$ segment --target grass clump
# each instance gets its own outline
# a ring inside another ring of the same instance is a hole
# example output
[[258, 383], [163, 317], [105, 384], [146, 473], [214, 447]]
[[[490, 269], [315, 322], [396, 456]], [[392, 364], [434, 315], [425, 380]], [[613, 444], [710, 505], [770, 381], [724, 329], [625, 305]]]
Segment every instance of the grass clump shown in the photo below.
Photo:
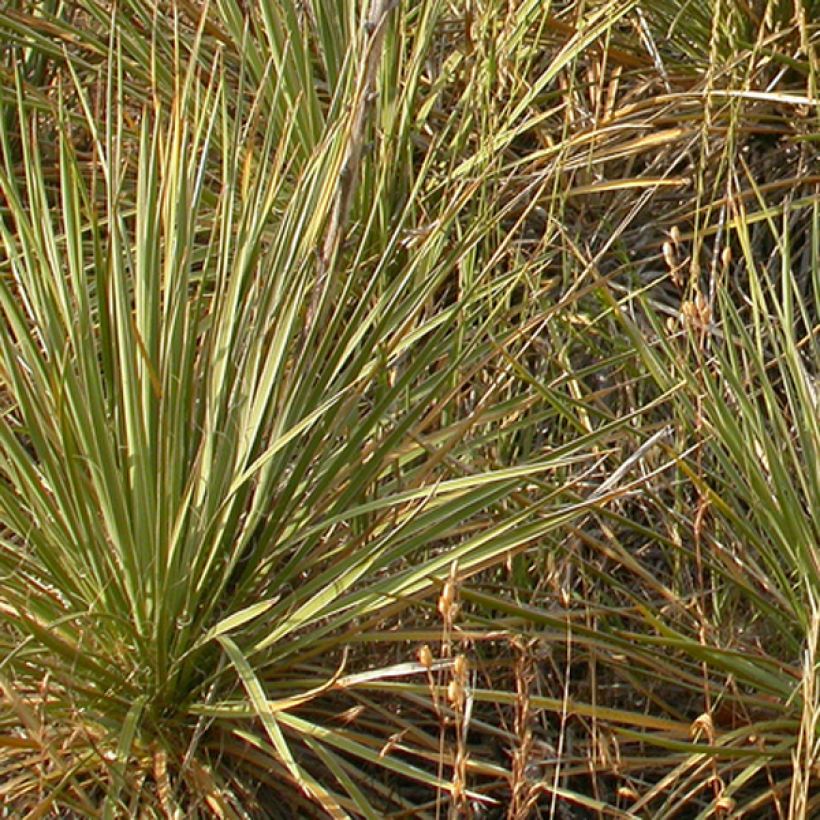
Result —
[[14, 816], [620, 817], [813, 816], [817, 811], [818, 463], [820, 251], [815, 147], [817, 31], [810, 7], [698, 3], [686, 14], [664, 3], [345, 3], [81, 3], [19, 2], [0, 12], [5, 51], [0, 109], [0, 579], [0, 794]]

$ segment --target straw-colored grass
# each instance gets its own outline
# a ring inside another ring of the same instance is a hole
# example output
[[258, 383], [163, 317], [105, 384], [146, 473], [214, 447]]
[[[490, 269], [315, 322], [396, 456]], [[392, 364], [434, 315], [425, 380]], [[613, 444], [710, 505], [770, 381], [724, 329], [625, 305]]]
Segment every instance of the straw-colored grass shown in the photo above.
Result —
[[4, 816], [57, 817], [755, 817], [810, 818], [820, 814], [817, 655], [820, 618], [820, 235], [817, 4], [728, 0], [549, 3], [542, 0], [260, 0], [13, 0], [0, 9], [0, 791]]

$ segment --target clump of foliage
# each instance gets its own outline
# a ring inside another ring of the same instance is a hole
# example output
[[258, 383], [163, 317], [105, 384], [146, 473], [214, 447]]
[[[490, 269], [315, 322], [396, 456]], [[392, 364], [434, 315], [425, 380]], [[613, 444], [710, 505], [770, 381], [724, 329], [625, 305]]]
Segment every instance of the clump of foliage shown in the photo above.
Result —
[[0, 11], [0, 569], [0, 795], [14, 816], [585, 816], [608, 817], [813, 816], [819, 810], [820, 434], [820, 202], [817, 195], [817, 28], [812, 4], [689, 3], [444, 2], [134, 2], [18, 0]]

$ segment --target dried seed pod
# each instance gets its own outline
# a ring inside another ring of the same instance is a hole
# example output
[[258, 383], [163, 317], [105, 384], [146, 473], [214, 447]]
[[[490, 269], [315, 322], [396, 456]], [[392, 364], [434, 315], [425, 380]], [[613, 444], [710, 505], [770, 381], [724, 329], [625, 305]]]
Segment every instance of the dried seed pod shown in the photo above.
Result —
[[445, 620], [452, 620], [454, 613], [454, 604], [456, 595], [455, 584], [452, 579], [448, 579], [445, 583], [438, 602], [438, 610]]
[[690, 727], [690, 734], [695, 738], [702, 734], [706, 736], [710, 743], [714, 741], [715, 733], [713, 719], [709, 713], [703, 713], [693, 721]]
[[454, 677], [461, 681], [465, 680], [468, 668], [468, 663], [465, 655], [461, 654], [454, 659], [453, 671]]
[[693, 300], [688, 300], [683, 302], [680, 309], [680, 313], [683, 323], [691, 328], [702, 332], [707, 330], [711, 322], [712, 316], [711, 308], [707, 299], [703, 294], [697, 293]]
[[433, 655], [429, 645], [425, 644], [418, 650], [417, 655], [418, 659], [422, 666], [429, 671], [432, 667], [433, 663]]
[[670, 271], [675, 271], [678, 267], [679, 263], [675, 251], [671, 242], [667, 241], [663, 243], [662, 250], [665, 262]]
[[706, 297], [702, 293], [698, 293], [695, 298], [695, 304], [698, 314], [698, 318], [702, 325], [705, 326], [711, 321], [712, 315], [711, 307]]

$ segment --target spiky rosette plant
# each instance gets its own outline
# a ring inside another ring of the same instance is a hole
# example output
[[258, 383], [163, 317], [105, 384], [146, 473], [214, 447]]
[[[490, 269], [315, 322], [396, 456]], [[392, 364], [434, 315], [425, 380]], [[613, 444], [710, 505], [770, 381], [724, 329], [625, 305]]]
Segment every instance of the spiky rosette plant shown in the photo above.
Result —
[[[205, 68], [195, 41], [186, 69], [148, 105], [130, 94], [117, 26], [93, 98], [70, 61], [63, 92], [41, 113], [18, 75], [16, 104], [4, 107], [0, 366], [5, 389], [0, 445], [3, 750], [0, 761], [6, 799], [20, 811], [118, 815], [151, 811], [260, 816], [258, 812], [379, 816], [390, 807], [409, 811], [418, 801], [480, 799], [465, 784], [503, 776], [499, 762], [455, 757], [441, 746], [442, 701], [430, 674], [465, 667], [451, 657], [416, 662], [401, 613], [426, 612], [456, 567], [455, 581], [504, 559], [572, 515], [554, 495], [530, 504], [528, 489], [579, 461], [593, 436], [511, 467], [461, 461], [492, 445], [492, 429], [521, 414], [506, 398], [515, 375], [506, 351], [522, 334], [505, 319], [521, 271], [496, 274], [490, 264], [464, 271], [503, 214], [472, 207], [480, 189], [471, 180], [456, 181], [445, 192], [424, 182], [432, 163], [423, 157], [411, 192], [380, 198], [380, 177], [364, 175], [364, 128], [387, 17], [377, 16], [350, 47], [336, 93], [353, 102], [330, 111], [315, 140], [286, 71], [251, 94], [232, 85], [233, 67], [216, 54]], [[409, 674], [420, 682], [402, 706], [367, 695], [369, 686]], [[71, 138], [80, 112], [92, 155], [84, 160]], [[38, 139], [47, 124], [54, 132], [48, 147]], [[258, 111], [279, 112], [264, 128]]]

